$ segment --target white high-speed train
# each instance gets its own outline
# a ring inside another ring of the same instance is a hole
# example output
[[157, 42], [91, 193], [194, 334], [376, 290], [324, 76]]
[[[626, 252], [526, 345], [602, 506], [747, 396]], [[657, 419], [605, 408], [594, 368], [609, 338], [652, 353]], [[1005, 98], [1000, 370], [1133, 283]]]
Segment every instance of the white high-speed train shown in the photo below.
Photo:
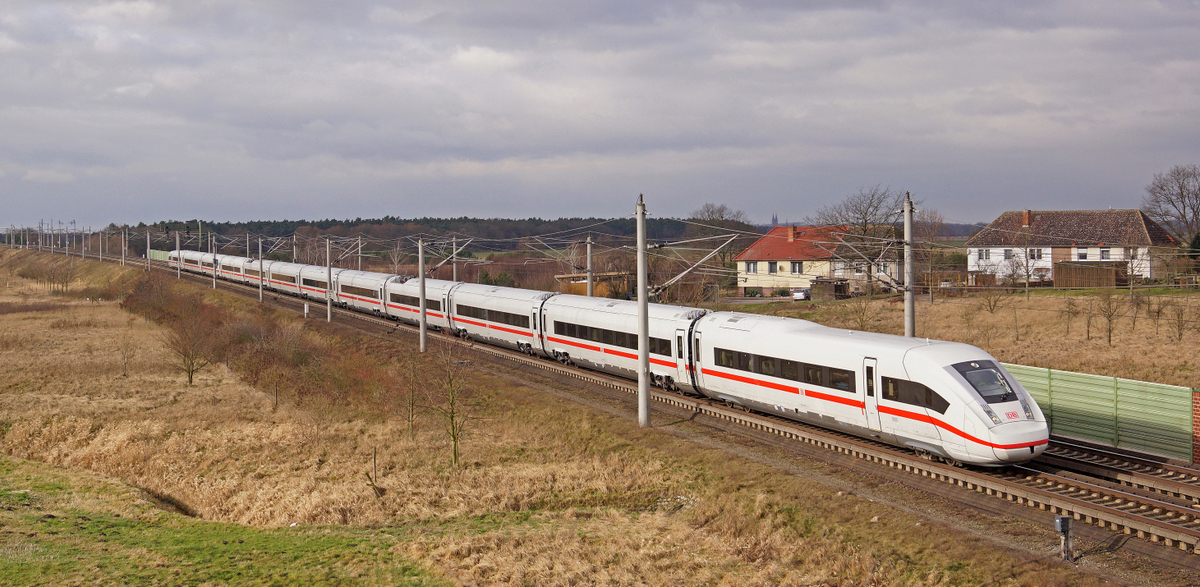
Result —
[[[1028, 392], [991, 355], [972, 345], [831, 328], [803, 320], [657, 304], [649, 304], [651, 373], [655, 384], [910, 448], [920, 454], [955, 463], [996, 466], [1028, 461], [1046, 450], [1049, 434], [1046, 419]], [[427, 326], [483, 342], [629, 378], [637, 378], [637, 302], [431, 279], [426, 279]], [[417, 325], [419, 316], [419, 279], [380, 273], [333, 269], [331, 285], [328, 268], [188, 251], [171, 251], [170, 264], [181, 269], [242, 283], [259, 284], [270, 290], [323, 301], [330, 295], [337, 305]]]

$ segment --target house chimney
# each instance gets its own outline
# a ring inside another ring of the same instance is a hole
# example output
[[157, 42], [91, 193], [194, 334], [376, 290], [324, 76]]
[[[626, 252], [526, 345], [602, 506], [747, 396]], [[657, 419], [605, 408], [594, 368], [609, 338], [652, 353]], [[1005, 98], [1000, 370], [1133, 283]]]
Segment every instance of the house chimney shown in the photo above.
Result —
[[1022, 213], [1022, 217], [1023, 227], [1028, 228], [1031, 222], [1031, 210], [1025, 209]]
[[795, 231], [795, 227], [793, 226], [789, 226], [788, 229], [787, 233], [788, 235], [788, 239], [787, 239], [789, 243], [794, 242]]

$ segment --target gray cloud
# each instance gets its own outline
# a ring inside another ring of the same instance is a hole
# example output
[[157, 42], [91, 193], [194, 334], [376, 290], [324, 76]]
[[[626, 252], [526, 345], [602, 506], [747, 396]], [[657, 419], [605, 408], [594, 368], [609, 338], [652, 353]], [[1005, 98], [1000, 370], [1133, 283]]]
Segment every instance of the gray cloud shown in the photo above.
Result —
[[727, 202], [764, 221], [773, 213], [794, 220], [867, 184], [907, 189], [956, 220], [978, 221], [1017, 207], [1136, 207], [1152, 173], [1199, 159], [1200, 9], [1192, 2], [1098, 4], [1074, 2], [844, 2], [649, 3], [413, 2], [394, 7], [368, 2], [42, 2], [15, 0], [0, 10], [0, 188], [6, 193], [3, 223], [28, 223], [66, 209], [94, 223], [194, 216], [224, 219], [433, 215], [528, 216], [626, 215], [639, 191], [663, 215], [684, 215], [706, 201]]

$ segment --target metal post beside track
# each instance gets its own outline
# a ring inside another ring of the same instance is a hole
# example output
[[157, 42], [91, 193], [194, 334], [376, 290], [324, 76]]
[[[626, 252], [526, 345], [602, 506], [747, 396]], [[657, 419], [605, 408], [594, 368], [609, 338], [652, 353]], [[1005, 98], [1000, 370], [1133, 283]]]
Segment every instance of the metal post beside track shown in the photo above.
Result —
[[425, 353], [427, 348], [427, 309], [426, 296], [425, 267], [424, 246], [423, 239], [418, 239], [418, 245], [419, 297], [419, 352]]
[[905, 266], [904, 270], [905, 288], [904, 304], [905, 312], [905, 337], [915, 337], [915, 271], [913, 259], [913, 203], [907, 191], [903, 206], [904, 228], [904, 260]]
[[331, 259], [331, 248], [330, 239], [327, 235], [326, 240], [327, 279], [326, 289], [327, 307], [327, 322], [332, 322], [332, 298], [331, 294], [332, 282]]
[[259, 299], [260, 303], [263, 302], [264, 294], [263, 290], [265, 277], [264, 268], [264, 263], [262, 253], [262, 241], [261, 236], [258, 239], [259, 274], [258, 278], [259, 284]]
[[592, 246], [593, 242], [590, 233], [586, 242], [586, 271], [587, 275], [586, 294], [589, 297], [593, 297], [594, 293], [593, 286], [594, 281], [592, 257]]
[[649, 385], [650, 379], [649, 354], [647, 264], [646, 252], [647, 240], [645, 221], [646, 210], [643, 197], [640, 193], [636, 211], [637, 221], [637, 288], [638, 310], [638, 356], [639, 360], [638, 377], [638, 413], [639, 427], [650, 427]]

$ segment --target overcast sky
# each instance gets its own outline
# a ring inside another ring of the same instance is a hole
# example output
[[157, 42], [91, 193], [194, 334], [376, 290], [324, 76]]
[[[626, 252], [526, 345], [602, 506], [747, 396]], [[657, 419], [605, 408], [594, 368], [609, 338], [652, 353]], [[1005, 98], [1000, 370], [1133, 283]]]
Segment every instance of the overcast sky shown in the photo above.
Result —
[[642, 192], [653, 215], [682, 217], [706, 202], [727, 203], [756, 221], [799, 220], [819, 207], [876, 183], [907, 191], [956, 222], [989, 221], [1005, 209], [1137, 208], [1154, 173], [1200, 160], [1200, 2], [850, 1], [685, 2], [520, 0], [407, 2], [242, 0], [44, 2], [4, 0], [0, 13], [0, 224], [28, 225], [51, 217], [87, 225], [194, 218], [221, 220], [438, 216], [517, 217], [626, 216]]

